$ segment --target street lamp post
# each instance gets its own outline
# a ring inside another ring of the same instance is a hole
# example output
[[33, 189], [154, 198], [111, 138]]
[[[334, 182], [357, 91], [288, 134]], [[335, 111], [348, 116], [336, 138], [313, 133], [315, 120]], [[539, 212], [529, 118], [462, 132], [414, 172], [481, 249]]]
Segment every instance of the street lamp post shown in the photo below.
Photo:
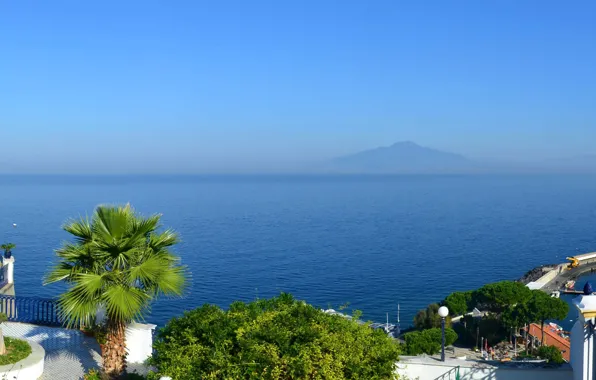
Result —
[[448, 317], [449, 312], [448, 308], [445, 306], [441, 306], [438, 311], [439, 316], [441, 317], [442, 337], [442, 346], [441, 357], [441, 361], [445, 362], [445, 322], [447, 315]]

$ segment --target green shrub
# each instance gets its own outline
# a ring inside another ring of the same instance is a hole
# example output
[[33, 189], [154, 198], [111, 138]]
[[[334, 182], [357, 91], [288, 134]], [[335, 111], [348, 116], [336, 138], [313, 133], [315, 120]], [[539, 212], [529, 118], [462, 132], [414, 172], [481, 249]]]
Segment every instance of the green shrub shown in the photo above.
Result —
[[554, 346], [548, 346], [544, 345], [539, 347], [537, 351], [537, 355], [542, 359], [546, 359], [549, 363], [560, 364], [565, 363], [561, 353], [560, 349]]
[[18, 339], [7, 337], [4, 338], [5, 345], [7, 352], [5, 355], [0, 355], [0, 365], [13, 364], [29, 356], [32, 351], [31, 347], [28, 342]]
[[[414, 356], [414, 355], [427, 354], [431, 355], [439, 353], [441, 349], [442, 334], [440, 328], [426, 329], [428, 330], [410, 332], [405, 334], [404, 337], [406, 345], [405, 350], [406, 354]], [[457, 340], [458, 336], [454, 330], [450, 328], [446, 328], [445, 331], [446, 345], [451, 345]]]
[[395, 379], [394, 366], [398, 358], [398, 344], [381, 331], [372, 329], [354, 320], [327, 314], [312, 306], [294, 299], [291, 295], [282, 293], [279, 297], [246, 303], [234, 302], [226, 312], [214, 305], [205, 305], [172, 320], [159, 332], [154, 346], [156, 353], [149, 363], [157, 367], [157, 375], [170, 376], [175, 380], [198, 379], [309, 379], [314, 378], [337, 379]]
[[101, 372], [95, 369], [90, 369], [83, 377], [84, 380], [103, 380], [101, 373]]
[[[108, 380], [111, 378], [104, 374], [101, 370], [95, 369], [90, 369], [83, 377], [84, 380]], [[146, 380], [147, 378], [135, 372], [121, 375], [118, 379], [125, 380]]]
[[517, 359], [535, 359], [536, 357], [536, 356], [525, 350], [521, 352], [518, 352], [517, 355]]

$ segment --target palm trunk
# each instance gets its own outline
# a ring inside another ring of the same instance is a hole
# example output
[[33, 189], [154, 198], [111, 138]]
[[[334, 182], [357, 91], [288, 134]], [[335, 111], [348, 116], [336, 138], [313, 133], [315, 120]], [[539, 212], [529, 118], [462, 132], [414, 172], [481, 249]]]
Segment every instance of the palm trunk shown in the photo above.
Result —
[[123, 322], [110, 320], [107, 324], [107, 328], [106, 341], [102, 348], [103, 369], [108, 376], [113, 379], [117, 378], [125, 371], [126, 367], [125, 330], [125, 325]]
[[0, 355], [2, 355], [6, 354], [6, 349], [3, 334], [1, 327], [0, 330]]

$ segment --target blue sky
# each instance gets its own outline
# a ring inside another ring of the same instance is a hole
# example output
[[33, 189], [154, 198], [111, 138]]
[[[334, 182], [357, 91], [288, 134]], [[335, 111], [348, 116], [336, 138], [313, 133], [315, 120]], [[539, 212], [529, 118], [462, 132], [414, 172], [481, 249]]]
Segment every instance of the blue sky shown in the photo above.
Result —
[[525, 160], [596, 153], [596, 7], [595, 1], [333, 1], [22, 1], [0, 2], [0, 136], [4, 143], [0, 155], [0, 171], [50, 172], [177, 172], [275, 170], [403, 140], [483, 158]]

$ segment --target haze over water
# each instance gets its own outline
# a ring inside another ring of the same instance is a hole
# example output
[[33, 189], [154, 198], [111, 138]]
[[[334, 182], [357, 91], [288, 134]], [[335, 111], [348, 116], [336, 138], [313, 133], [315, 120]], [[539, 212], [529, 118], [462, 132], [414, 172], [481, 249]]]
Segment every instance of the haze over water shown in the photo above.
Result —
[[595, 251], [594, 232], [596, 213], [596, 177], [583, 176], [240, 176], [138, 177], [0, 176], [0, 230], [3, 240], [15, 242], [17, 295], [51, 297], [60, 293], [61, 285], [42, 287], [41, 279], [61, 242], [69, 236], [59, 228], [68, 218], [91, 213], [96, 205], [104, 203], [130, 203], [143, 213], [163, 213], [163, 224], [178, 231], [183, 241], [175, 249], [192, 273], [192, 284], [185, 299], [161, 300], [155, 304], [147, 321], [162, 325], [170, 318], [204, 303], [213, 303], [224, 307], [233, 301], [273, 296], [283, 290], [320, 307], [337, 307], [346, 303], [363, 311], [365, 319], [384, 321], [386, 311], [395, 319], [397, 303], [401, 304], [403, 326], [409, 324], [417, 310], [455, 290], [474, 289], [488, 282], [516, 278], [535, 266], [563, 261], [569, 254]]

